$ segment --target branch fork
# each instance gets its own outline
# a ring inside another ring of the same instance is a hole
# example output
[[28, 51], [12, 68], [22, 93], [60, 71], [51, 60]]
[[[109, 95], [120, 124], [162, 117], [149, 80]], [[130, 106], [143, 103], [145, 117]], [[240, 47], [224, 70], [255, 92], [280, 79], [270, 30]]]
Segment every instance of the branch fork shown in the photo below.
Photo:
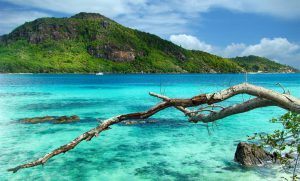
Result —
[[[7, 170], [14, 173], [21, 169], [32, 167], [45, 164], [49, 159], [55, 156], [69, 151], [74, 148], [84, 140], [89, 141], [98, 136], [102, 132], [112, 128], [109, 127], [126, 120], [139, 119], [146, 119], [159, 112], [169, 107], [173, 107], [180, 111], [189, 118], [189, 121], [195, 123], [199, 122], [206, 123], [212, 122], [233, 115], [249, 111], [258, 108], [270, 106], [277, 106], [292, 112], [300, 113], [300, 99], [284, 93], [279, 93], [275, 91], [254, 85], [247, 83], [242, 83], [218, 92], [207, 94], [201, 94], [188, 99], [173, 99], [166, 96], [150, 92], [149, 95], [161, 99], [162, 101], [146, 111], [120, 115], [107, 119], [94, 128], [80, 135], [70, 142], [48, 153], [34, 161], [17, 166]], [[222, 102], [239, 94], [246, 94], [257, 97], [244, 102], [226, 107], [215, 105], [217, 103]], [[196, 111], [189, 110], [189, 107], [196, 107], [202, 105], [206, 105], [206, 106]], [[222, 108], [218, 111], [212, 109], [215, 107]], [[203, 111], [210, 112], [209, 114], [202, 114]]]

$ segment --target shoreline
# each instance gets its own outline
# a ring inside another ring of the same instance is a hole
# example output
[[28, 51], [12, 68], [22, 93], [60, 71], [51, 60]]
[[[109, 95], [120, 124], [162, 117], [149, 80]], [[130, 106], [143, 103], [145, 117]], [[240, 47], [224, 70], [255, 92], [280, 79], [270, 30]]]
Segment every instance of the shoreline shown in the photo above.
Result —
[[[31, 73], [1, 73], [0, 71], [0, 75], [93, 75], [97, 76], [110, 75], [117, 75], [115, 74], [124, 75], [138, 75], [136, 74], [145, 75], [156, 75], [154, 74], [161, 75], [161, 74], [166, 75], [170, 74], [173, 75], [180, 74], [184, 75], [191, 74], [210, 74], [208, 75], [215, 74], [246, 74], [246, 72], [226, 73], [193, 73], [185, 72], [179, 73], [175, 72], [165, 73], [143, 73], [139, 72], [133, 73], [127, 73], [109, 72], [103, 72], [103, 75], [95, 75], [98, 73], [81, 73], [77, 72], [69, 73]], [[299, 74], [300, 72], [258, 72], [260, 73], [252, 72], [247, 72], [248, 75], [263, 74]]]

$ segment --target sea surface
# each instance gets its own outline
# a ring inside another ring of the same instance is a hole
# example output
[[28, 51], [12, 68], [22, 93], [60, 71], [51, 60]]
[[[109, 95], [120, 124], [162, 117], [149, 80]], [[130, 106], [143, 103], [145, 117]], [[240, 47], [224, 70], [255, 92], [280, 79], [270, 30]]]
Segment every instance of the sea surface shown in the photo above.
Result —
[[[160, 93], [175, 98], [188, 98], [198, 94], [214, 92], [245, 81], [282, 92], [282, 88], [275, 84], [279, 83], [294, 95], [300, 98], [300, 74], [251, 74], [247, 76], [243, 74], [132, 74], [124, 75], [112, 74], [100, 76], [93, 75], [65, 74], [34, 74], [30, 75], [8, 74], [0, 74], [0, 180], [145, 180], [241, 180], [245, 181], [266, 180], [282, 180], [281, 176], [286, 176], [276, 167], [244, 168], [233, 161], [236, 145], [241, 141], [247, 141], [247, 136], [260, 132], [268, 133], [281, 128], [279, 124], [269, 123], [270, 119], [281, 115], [287, 111], [274, 107], [264, 108], [218, 120], [215, 124], [189, 123], [184, 115], [173, 108], [166, 109], [150, 118], [154, 123], [131, 125], [113, 125], [110, 130], [104, 132], [98, 137], [89, 142], [83, 142], [74, 149], [64, 154], [52, 158], [45, 165], [21, 170], [14, 174], [6, 171], [7, 169], [38, 158], [52, 150], [70, 141], [74, 138], [97, 125], [102, 120], [120, 114], [146, 110], [160, 101], [156, 98], [149, 96], [149, 92]], [[82, 120], [76, 123], [62, 124], [41, 123], [37, 124], [23, 124], [19, 120], [23, 118], [47, 115], [55, 116], [72, 115], [78, 115]], [[224, 102], [224, 106], [248, 100], [250, 96], [242, 95]]]

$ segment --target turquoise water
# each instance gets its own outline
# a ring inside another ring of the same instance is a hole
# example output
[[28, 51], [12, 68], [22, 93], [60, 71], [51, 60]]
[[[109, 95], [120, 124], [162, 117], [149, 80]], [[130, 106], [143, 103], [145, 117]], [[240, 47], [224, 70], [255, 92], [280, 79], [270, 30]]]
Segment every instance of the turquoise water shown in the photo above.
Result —
[[[280, 180], [281, 174], [276, 168], [243, 168], [233, 161], [235, 149], [238, 142], [247, 140], [247, 135], [251, 135], [256, 132], [270, 132], [280, 126], [269, 123], [269, 119], [280, 115], [286, 111], [276, 108], [264, 108], [233, 116], [217, 121], [217, 125], [210, 126], [209, 134], [205, 125], [189, 123], [181, 113], [172, 108], [165, 110], [151, 118], [158, 122], [138, 125], [114, 125], [111, 130], [105, 132], [95, 139], [89, 142], [84, 142], [71, 151], [53, 158], [43, 166], [21, 170], [15, 174], [9, 173], [6, 169], [39, 157], [63, 144], [67, 143], [78, 135], [96, 126], [98, 122], [96, 118], [103, 119], [124, 113], [146, 110], [160, 100], [149, 96], [148, 91], [163, 93], [171, 97], [191, 97], [197, 94], [217, 91], [244, 81], [246, 76], [239, 74], [223, 74], [209, 75], [205, 74], [143, 75], [106, 75], [102, 76], [88, 75], [36, 75], [0, 75], [0, 180], [145, 180], [269, 180]], [[300, 74], [252, 74], [247, 76], [249, 82], [276, 90], [283, 91], [275, 84], [279, 82], [294, 95], [300, 97]], [[56, 116], [69, 115], [80, 115], [81, 121], [77, 123], [65, 124], [52, 124], [48, 123], [36, 124], [23, 124], [17, 121], [21, 118], [50, 115]], [[249, 99], [249, 96], [245, 95], [227, 101], [223, 105], [227, 105]]]

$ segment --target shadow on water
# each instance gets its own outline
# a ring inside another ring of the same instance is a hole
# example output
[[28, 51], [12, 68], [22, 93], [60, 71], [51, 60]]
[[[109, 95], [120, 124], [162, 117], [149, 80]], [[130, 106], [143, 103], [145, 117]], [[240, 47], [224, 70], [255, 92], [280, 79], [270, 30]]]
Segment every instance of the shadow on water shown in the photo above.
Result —
[[[162, 177], [164, 177], [169, 178], [166, 180], [193, 180], [201, 178], [201, 174], [200, 172], [196, 172], [187, 174], [176, 171], [172, 168], [170, 163], [166, 161], [163, 161], [159, 162], [147, 162], [147, 165], [139, 168], [136, 168], [134, 174], [135, 175], [141, 178], [146, 179], [162, 179]], [[157, 178], [152, 178], [155, 177]]]
[[[97, 123], [95, 124], [99, 123], [99, 120], [104, 120], [104, 118], [87, 117], [82, 117], [84, 118], [80, 118], [80, 120], [72, 122], [56, 123], [57, 122], [48, 121], [36, 123], [27, 123], [21, 122], [25, 119], [23, 118], [10, 122], [10, 124], [15, 124], [19, 123], [27, 125], [44, 124], [49, 126], [50, 125], [67, 125], [71, 124], [74, 125], [78, 124], [76, 125], [84, 124]], [[55, 117], [59, 117], [57, 116], [52, 116]]]
[[61, 100], [55, 100], [52, 102], [43, 102], [28, 104], [19, 108], [19, 109], [24, 110], [34, 111], [49, 110], [62, 110], [78, 108], [87, 107], [92, 107], [96, 106], [109, 104], [110, 101], [109, 100], [97, 99], [63, 99]]
[[72, 128], [73, 129], [68, 128], [67, 130], [64, 128], [50, 128], [52, 127], [48, 128], [47, 129], [35, 132], [37, 134], [43, 135], [48, 134], [54, 134], [60, 132], [67, 132], [80, 131], [80, 129]]
[[[140, 128], [145, 131], [150, 131], [154, 129], [159, 129], [163, 130], [176, 129], [184, 127], [194, 127], [204, 129], [206, 129], [202, 124], [193, 125], [185, 120], [180, 119], [176, 119], [154, 118], [150, 118], [148, 119], [139, 119], [132, 121], [134, 122], [129, 124], [125, 122], [122, 122], [113, 126], [120, 127], [131, 127]], [[58, 125], [66, 125], [73, 124], [71, 125], [92, 124], [96, 124], [94, 125], [100, 124], [105, 120], [108, 118], [98, 117], [94, 117], [90, 116], [92, 117], [80, 117], [79, 121], [60, 123], [50, 122], [52, 121], [47, 121], [39, 123], [24, 123], [21, 121], [25, 118], [21, 118], [10, 122], [10, 124], [22, 124], [31, 125], [37, 124]], [[172, 136], [179, 137], [183, 136], [183, 133], [178, 133], [177, 135]], [[144, 132], [145, 135], [148, 132]], [[191, 133], [185, 133], [188, 134], [193, 134]], [[58, 117], [56, 116], [54, 115], [54, 117]], [[130, 119], [129, 122], [131, 121]]]
[[219, 172], [253, 172], [257, 173], [257, 175], [263, 179], [266, 178], [272, 178], [276, 179], [277, 177], [278, 168], [277, 170], [274, 166], [274, 165], [257, 166], [249, 167], [243, 166], [233, 161], [224, 160], [226, 161], [223, 162], [225, 166], [221, 167], [219, 167], [216, 169], [216, 173]]

